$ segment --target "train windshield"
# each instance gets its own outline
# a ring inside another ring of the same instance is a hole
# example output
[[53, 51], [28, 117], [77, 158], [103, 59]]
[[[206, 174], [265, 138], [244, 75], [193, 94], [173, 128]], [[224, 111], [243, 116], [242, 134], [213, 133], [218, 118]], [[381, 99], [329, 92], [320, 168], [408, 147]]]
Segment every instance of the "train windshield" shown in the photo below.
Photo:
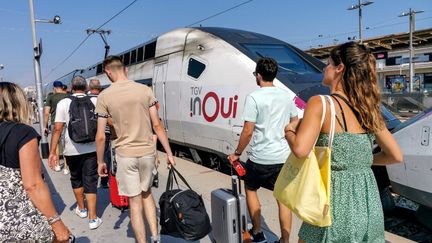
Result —
[[303, 59], [294, 51], [286, 45], [278, 44], [243, 44], [244, 47], [254, 55], [257, 57], [271, 57], [275, 59], [278, 63], [280, 72], [289, 72], [297, 74], [316, 74], [321, 72], [315, 68]]

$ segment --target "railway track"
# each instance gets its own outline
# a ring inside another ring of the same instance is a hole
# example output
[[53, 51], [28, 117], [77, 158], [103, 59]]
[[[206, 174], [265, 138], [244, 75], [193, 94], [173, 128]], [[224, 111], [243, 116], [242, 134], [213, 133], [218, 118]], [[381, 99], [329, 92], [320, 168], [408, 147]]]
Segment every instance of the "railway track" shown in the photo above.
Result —
[[418, 209], [418, 205], [415, 203], [407, 199], [397, 195], [393, 194], [393, 196], [395, 203], [395, 208], [392, 210], [384, 213], [385, 219], [385, 230], [392, 233], [417, 242], [424, 243], [432, 243], [432, 230], [423, 225], [416, 217], [416, 212]]

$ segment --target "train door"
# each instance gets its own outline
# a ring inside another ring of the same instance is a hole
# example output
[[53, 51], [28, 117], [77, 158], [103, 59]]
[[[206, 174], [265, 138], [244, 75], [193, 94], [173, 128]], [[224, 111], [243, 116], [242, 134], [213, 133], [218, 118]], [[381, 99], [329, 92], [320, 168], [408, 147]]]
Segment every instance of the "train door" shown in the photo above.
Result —
[[154, 76], [153, 80], [154, 90], [155, 95], [158, 100], [160, 105], [158, 111], [159, 115], [163, 122], [165, 129], [168, 130], [168, 124], [166, 118], [166, 82], [168, 65], [166, 60], [165, 62], [156, 63], [154, 69]]

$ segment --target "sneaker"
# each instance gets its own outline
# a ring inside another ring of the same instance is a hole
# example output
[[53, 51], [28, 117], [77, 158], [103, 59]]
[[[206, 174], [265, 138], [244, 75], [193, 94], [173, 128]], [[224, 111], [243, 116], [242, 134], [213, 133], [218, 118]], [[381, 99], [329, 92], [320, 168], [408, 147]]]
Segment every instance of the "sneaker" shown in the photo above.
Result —
[[70, 173], [68, 169], [64, 169], [63, 172], [64, 175], [68, 175]]
[[103, 221], [102, 220], [101, 218], [97, 217], [98, 218], [89, 220], [89, 227], [91, 230], [96, 229], [101, 225]]
[[252, 242], [257, 243], [267, 243], [266, 237], [265, 236], [263, 232], [262, 231], [258, 233], [255, 234], [251, 228], [249, 231], [249, 233], [251, 236], [251, 238]]
[[159, 234], [158, 236], [151, 236], [151, 243], [161, 243]]
[[59, 172], [61, 171], [61, 169], [60, 165], [56, 165], [54, 168], [54, 171]]
[[75, 213], [81, 218], [86, 218], [88, 214], [87, 209], [84, 209], [80, 210], [78, 206], [77, 206], [75, 210]]

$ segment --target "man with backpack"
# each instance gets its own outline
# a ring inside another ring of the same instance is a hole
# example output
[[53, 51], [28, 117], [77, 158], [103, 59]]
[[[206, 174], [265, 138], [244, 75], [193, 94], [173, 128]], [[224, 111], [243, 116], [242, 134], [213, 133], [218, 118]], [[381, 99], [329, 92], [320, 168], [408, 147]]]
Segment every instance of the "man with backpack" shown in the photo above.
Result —
[[[53, 169], [58, 162], [58, 158], [56, 155], [56, 149], [63, 127], [66, 125], [64, 154], [69, 166], [71, 177], [71, 184], [77, 202], [77, 206], [74, 212], [81, 218], [89, 218], [89, 229], [97, 229], [103, 221], [97, 217], [96, 206], [96, 197], [98, 177], [95, 139], [97, 127], [97, 118], [95, 114], [96, 97], [92, 96], [87, 96], [85, 92], [87, 84], [85, 79], [80, 76], [75, 76], [72, 81], [72, 95], [60, 101], [57, 106], [54, 128], [51, 141], [51, 146], [49, 158], [49, 166]], [[84, 203], [84, 194], [87, 202], [87, 209]]]

